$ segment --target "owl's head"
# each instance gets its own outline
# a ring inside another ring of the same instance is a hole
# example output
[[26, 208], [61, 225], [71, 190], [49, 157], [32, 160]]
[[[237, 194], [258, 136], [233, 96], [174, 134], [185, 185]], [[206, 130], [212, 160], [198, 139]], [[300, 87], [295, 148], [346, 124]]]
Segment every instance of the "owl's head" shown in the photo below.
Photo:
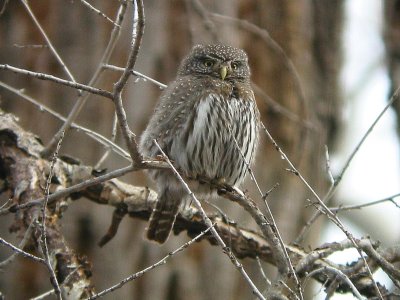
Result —
[[224, 80], [232, 79], [246, 81], [250, 81], [250, 72], [247, 55], [243, 50], [230, 46], [218, 44], [214, 44], [212, 45], [198, 45], [194, 46], [189, 54], [182, 62], [179, 68], [178, 73], [179, 76], [192, 75], [207, 75]]

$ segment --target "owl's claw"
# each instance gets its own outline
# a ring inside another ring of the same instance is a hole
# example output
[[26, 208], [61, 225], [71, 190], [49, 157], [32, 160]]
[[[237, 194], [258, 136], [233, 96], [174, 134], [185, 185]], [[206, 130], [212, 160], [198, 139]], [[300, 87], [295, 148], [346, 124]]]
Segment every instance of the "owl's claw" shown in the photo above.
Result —
[[235, 192], [241, 196], [241, 197], [245, 197], [245, 194], [238, 188], [234, 186], [232, 188], [234, 192]]

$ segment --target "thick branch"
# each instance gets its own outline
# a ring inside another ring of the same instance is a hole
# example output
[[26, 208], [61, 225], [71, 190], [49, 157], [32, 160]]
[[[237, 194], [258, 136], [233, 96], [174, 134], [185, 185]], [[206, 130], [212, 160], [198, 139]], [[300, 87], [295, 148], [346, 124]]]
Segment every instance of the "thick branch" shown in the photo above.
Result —
[[[39, 157], [39, 152], [43, 147], [34, 135], [23, 131], [16, 123], [13, 116], [4, 114], [0, 111], [0, 172], [8, 190], [11, 194], [13, 204], [22, 204], [34, 199], [44, 196], [44, 188], [47, 175], [50, 170], [50, 162]], [[45, 219], [46, 227], [46, 241], [48, 253], [48, 260], [54, 271], [58, 283], [62, 286], [61, 295], [65, 299], [78, 299], [82, 297], [87, 297], [93, 294], [93, 288], [90, 281], [91, 273], [88, 261], [84, 258], [79, 258], [73, 250], [69, 247], [64, 239], [58, 224], [58, 210], [53, 206], [48, 208]], [[15, 215], [15, 221], [11, 228], [12, 230], [24, 232], [33, 221], [36, 225], [42, 216], [40, 206], [34, 206]], [[40, 242], [42, 231], [40, 225], [33, 229], [31, 235], [33, 243], [26, 246], [33, 247], [37, 253], [41, 254]], [[61, 184], [65, 184], [66, 178], [62, 179], [64, 165], [60, 161], [56, 161], [54, 168], [55, 175]], [[69, 278], [68, 282], [64, 281]]]
[[[16, 122], [15, 118], [11, 115], [0, 112], [0, 166], [2, 177], [6, 184], [6, 188], [12, 195], [13, 205], [25, 203], [43, 197], [43, 184], [50, 166], [50, 162], [39, 157], [43, 147], [34, 135], [23, 130]], [[99, 182], [73, 194], [65, 194], [57, 200], [59, 204], [67, 204], [68, 197], [78, 198], [83, 197], [99, 204], [112, 206], [120, 210], [121, 214], [114, 214], [118, 217], [128, 216], [148, 220], [157, 197], [157, 193], [146, 187], [140, 187], [127, 184], [117, 179], [112, 179], [104, 182]], [[362, 266], [357, 268], [358, 263], [351, 265], [337, 265], [326, 259], [328, 255], [348, 247], [353, 247], [351, 242], [347, 241], [342, 243], [335, 243], [324, 245], [310, 252], [296, 246], [286, 246], [287, 251], [300, 280], [305, 279], [308, 274], [316, 270], [330, 270], [334, 267], [347, 276], [354, 283], [352, 288], [343, 281], [339, 284], [337, 291], [346, 292], [351, 292], [355, 287], [362, 295], [373, 298], [376, 294], [373, 283], [365, 274]], [[66, 244], [58, 228], [58, 220], [57, 207], [54, 203], [49, 205], [49, 211], [47, 224], [49, 252], [64, 294], [67, 287], [74, 291], [88, 296], [92, 291], [90, 285], [90, 272], [87, 261], [79, 260], [75, 254]], [[270, 246], [262, 235], [252, 230], [246, 229], [225, 220], [223, 216], [210, 213], [209, 217], [223, 240], [230, 245], [233, 253], [239, 258], [260, 259], [271, 264], [276, 265]], [[54, 167], [54, 178], [51, 191], [70, 188], [83, 181], [94, 178], [91, 167], [73, 164], [58, 159]], [[389, 270], [396, 279], [398, 273], [387, 265], [400, 260], [400, 247], [396, 246], [385, 249], [378, 248], [376, 244], [365, 239], [358, 242], [359, 245], [368, 245], [364, 248], [373, 254], [368, 258], [374, 262], [376, 266], [381, 266]], [[194, 237], [207, 229], [199, 211], [192, 207], [183, 211], [178, 215], [174, 230], [174, 235], [186, 231], [190, 237]], [[19, 211], [12, 229], [24, 231], [32, 219], [38, 216], [40, 211], [38, 204]], [[322, 283], [333, 283], [335, 279], [331, 272], [314, 272], [313, 278]], [[200, 239], [208, 241], [211, 245], [216, 245], [216, 239], [208, 232]], [[70, 276], [68, 284], [64, 285], [63, 282], [70, 272], [78, 267], [78, 271]], [[380, 286], [382, 294], [388, 294], [384, 287]], [[115, 231], [111, 236], [116, 233], [117, 227], [110, 231]]]

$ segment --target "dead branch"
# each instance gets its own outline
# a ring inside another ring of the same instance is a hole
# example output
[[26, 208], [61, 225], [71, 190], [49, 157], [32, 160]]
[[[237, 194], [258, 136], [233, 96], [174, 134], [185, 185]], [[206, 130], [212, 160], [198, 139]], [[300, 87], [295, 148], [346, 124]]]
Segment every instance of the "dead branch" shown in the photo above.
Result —
[[[94, 294], [90, 281], [90, 264], [86, 259], [78, 257], [67, 245], [59, 230], [59, 210], [65, 210], [72, 200], [84, 197], [98, 204], [113, 206], [122, 213], [113, 214], [120, 218], [126, 215], [135, 218], [148, 219], [158, 195], [153, 190], [124, 183], [117, 179], [95, 183], [71, 194], [65, 194], [49, 204], [46, 221], [49, 255], [57, 276], [63, 294], [71, 292], [89, 297]], [[13, 231], [26, 231], [32, 219], [40, 216], [40, 205], [28, 206], [24, 209], [15, 209], [16, 205], [20, 205], [44, 196], [44, 186], [50, 167], [50, 161], [39, 156], [43, 148], [37, 137], [21, 128], [12, 115], [0, 111], [0, 166], [2, 178], [5, 182], [6, 190], [10, 193], [12, 200], [5, 210], [15, 213], [15, 220], [11, 227]], [[354, 246], [350, 240], [339, 243], [327, 244], [308, 252], [298, 246], [287, 245], [286, 248], [299, 280], [304, 281], [308, 274], [316, 270], [311, 277], [322, 283], [333, 283], [336, 279], [335, 272], [322, 270], [335, 268], [347, 276], [352, 282], [354, 287], [349, 286], [345, 280], [338, 283], [337, 292], [351, 292], [355, 288], [366, 297], [377, 297], [373, 282], [366, 274], [363, 262], [356, 262], [351, 265], [338, 265], [329, 261], [326, 257], [335, 252]], [[277, 263], [273, 258], [271, 247], [262, 235], [252, 230], [241, 227], [231, 222], [227, 222], [224, 217], [217, 214], [208, 214], [210, 219], [221, 238], [231, 246], [230, 250], [240, 259], [249, 258], [254, 259], [258, 258], [273, 265]], [[86, 180], [96, 178], [93, 168], [57, 159], [54, 168], [54, 176], [51, 186], [52, 193], [66, 189]], [[391, 273], [392, 277], [398, 280], [397, 272], [390, 265], [400, 260], [400, 246], [395, 246], [385, 249], [367, 239], [357, 240], [358, 246], [367, 253], [371, 253], [370, 260], [375, 272], [379, 266]], [[191, 207], [182, 212], [178, 217], [174, 229], [174, 235], [186, 231], [191, 238], [208, 229], [198, 209]], [[202, 236], [200, 240], [206, 240], [212, 245], [218, 244], [213, 235], [208, 232]], [[117, 233], [118, 225], [115, 221], [109, 231], [108, 240]], [[66, 277], [77, 267], [78, 271], [71, 275], [67, 284], [63, 284]], [[33, 237], [37, 240], [40, 231], [33, 229]], [[382, 286], [378, 284], [382, 294], [386, 295], [388, 291]], [[227, 198], [232, 198], [234, 192], [226, 191]]]
[[[40, 158], [39, 154], [43, 147], [34, 135], [24, 131], [17, 125], [15, 117], [1, 112], [0, 139], [0, 150], [1, 154], [0, 165], [1, 173], [6, 185], [6, 189], [10, 194], [13, 204], [22, 204], [45, 195], [45, 186], [47, 175], [50, 171], [50, 161]], [[59, 214], [62, 200], [55, 206], [48, 207], [45, 220], [46, 226], [46, 240], [49, 263], [54, 270], [57, 282], [62, 284], [72, 271], [78, 268], [70, 278], [68, 283], [64, 285], [61, 291], [62, 298], [68, 298], [72, 296], [76, 299], [93, 295], [93, 288], [90, 281], [91, 274], [90, 265], [86, 258], [78, 257], [74, 251], [68, 246], [59, 228]], [[24, 232], [34, 222], [34, 227], [32, 231], [31, 241], [29, 246], [34, 248], [39, 255], [43, 255], [39, 241], [41, 240], [42, 231], [39, 224], [42, 217], [40, 206], [34, 206], [15, 214], [15, 220], [9, 230]], [[54, 166], [54, 174], [60, 184], [51, 184], [51, 192], [68, 182], [64, 168], [66, 165], [57, 160]]]

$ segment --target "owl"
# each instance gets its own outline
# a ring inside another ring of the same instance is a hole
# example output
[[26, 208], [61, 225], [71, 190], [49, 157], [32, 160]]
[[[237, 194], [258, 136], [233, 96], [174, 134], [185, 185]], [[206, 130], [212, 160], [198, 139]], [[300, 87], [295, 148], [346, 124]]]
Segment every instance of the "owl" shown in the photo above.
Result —
[[[194, 46], [188, 55], [181, 63], [176, 78], [162, 94], [147, 127], [141, 137], [139, 149], [143, 157], [154, 158], [161, 154], [153, 139], [155, 139], [177, 169], [184, 177], [193, 192], [200, 197], [209, 197], [216, 192], [209, 186], [200, 183], [195, 179], [202, 178], [236, 187], [242, 182], [254, 158], [258, 142], [259, 128], [259, 115], [250, 81], [250, 71], [247, 55], [243, 50], [228, 45], [215, 44]], [[163, 243], [167, 240], [181, 206], [189, 196], [181, 183], [169, 169], [148, 171], [158, 187], [158, 200], [150, 218], [147, 234], [148, 239]]]

